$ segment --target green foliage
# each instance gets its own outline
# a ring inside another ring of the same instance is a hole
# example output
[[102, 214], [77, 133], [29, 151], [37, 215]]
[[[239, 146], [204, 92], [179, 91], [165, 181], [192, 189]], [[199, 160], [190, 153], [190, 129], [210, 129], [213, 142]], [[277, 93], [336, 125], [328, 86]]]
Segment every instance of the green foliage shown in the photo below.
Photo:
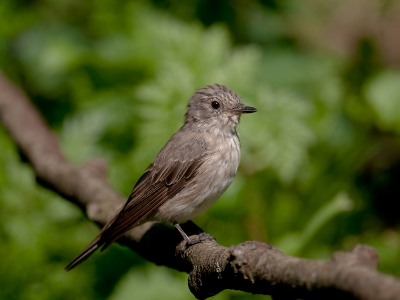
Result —
[[[275, 244], [284, 252], [311, 258], [327, 258], [337, 249], [349, 250], [359, 243], [368, 243], [377, 249], [381, 257], [381, 270], [398, 276], [400, 241], [398, 217], [390, 215], [394, 202], [385, 191], [396, 191], [399, 174], [400, 92], [399, 87], [400, 71], [378, 65], [371, 44], [361, 41], [359, 59], [349, 61], [331, 54], [302, 49], [290, 41], [284, 28], [285, 20], [299, 22], [289, 11], [298, 7], [295, 3], [284, 5], [274, 1], [264, 1], [264, 6], [254, 0], [242, 15], [232, 9], [233, 19], [218, 13], [208, 16], [209, 1], [179, 2], [171, 1], [167, 10], [164, 1], [100, 1], [81, 2], [73, 0], [24, 2], [7, 0], [0, 3], [0, 67], [23, 87], [58, 135], [64, 152], [75, 163], [81, 163], [95, 156], [106, 157], [110, 166], [109, 182], [117, 190], [127, 195], [138, 178], [170, 136], [182, 125], [186, 102], [197, 87], [215, 83], [225, 84], [240, 95], [244, 103], [259, 108], [258, 114], [243, 117], [238, 129], [242, 144], [242, 161], [236, 179], [217, 204], [194, 221], [225, 245], [254, 239]], [[77, 208], [36, 184], [30, 167], [21, 163], [11, 140], [1, 127], [0, 132], [0, 258], [0, 299], [125, 299], [134, 296], [140, 299], [159, 298], [160, 293], [167, 299], [191, 298], [184, 275], [148, 263], [132, 252], [115, 245], [102, 254], [95, 255], [69, 274], [62, 269], [98, 232], [96, 226], [88, 223]], [[215, 299], [253, 299], [261, 297], [226, 290]], [[230, 6], [225, 0], [220, 7]]]
[[375, 113], [377, 120], [377, 126], [384, 131], [390, 131], [392, 130], [398, 133], [400, 130], [400, 121], [398, 113], [400, 110], [400, 85], [398, 84], [400, 81], [400, 73], [392, 70], [386, 70], [381, 72], [372, 78], [365, 88], [365, 97]]

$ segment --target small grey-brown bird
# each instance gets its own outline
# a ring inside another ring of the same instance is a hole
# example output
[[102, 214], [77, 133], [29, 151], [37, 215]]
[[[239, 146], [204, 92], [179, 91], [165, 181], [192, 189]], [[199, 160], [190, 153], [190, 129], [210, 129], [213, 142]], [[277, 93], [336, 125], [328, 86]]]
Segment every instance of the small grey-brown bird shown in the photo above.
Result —
[[172, 223], [179, 231], [189, 246], [199, 241], [191, 239], [185, 233], [179, 224], [195, 217], [210, 207], [228, 187], [236, 174], [240, 159], [240, 143], [236, 128], [239, 122], [241, 114], [257, 112], [256, 108], [244, 106], [239, 96], [223, 85], [215, 84], [197, 90], [192, 96], [187, 106], [184, 125], [172, 136], [137, 182], [125, 205], [104, 227], [99, 234], [66, 268], [68, 271], [87, 258], [100, 246], [103, 250], [131, 229], [145, 222], [153, 220]]

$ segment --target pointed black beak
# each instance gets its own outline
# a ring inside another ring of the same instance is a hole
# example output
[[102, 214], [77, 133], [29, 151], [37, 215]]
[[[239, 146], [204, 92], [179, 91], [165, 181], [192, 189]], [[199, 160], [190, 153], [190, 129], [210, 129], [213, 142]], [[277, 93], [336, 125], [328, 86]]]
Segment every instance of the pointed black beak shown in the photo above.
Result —
[[239, 108], [238, 111], [242, 113], [253, 113], [259, 111], [256, 108], [248, 106], [243, 106]]
[[259, 111], [256, 108], [248, 106], [242, 104], [240, 105], [239, 105], [230, 109], [226, 109], [225, 112], [235, 113], [236, 114], [253, 113]]

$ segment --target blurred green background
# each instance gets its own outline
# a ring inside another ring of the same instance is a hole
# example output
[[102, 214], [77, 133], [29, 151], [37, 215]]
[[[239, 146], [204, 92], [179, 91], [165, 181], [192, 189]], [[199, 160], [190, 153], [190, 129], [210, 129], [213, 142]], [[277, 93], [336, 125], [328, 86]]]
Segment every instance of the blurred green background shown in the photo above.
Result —
[[[187, 101], [196, 88], [215, 83], [227, 85], [241, 96], [244, 103], [259, 108], [258, 114], [243, 117], [238, 129], [242, 143], [242, 160], [239, 171], [231, 187], [211, 209], [193, 221], [226, 246], [250, 240], [272, 243], [286, 253], [309, 258], [327, 259], [336, 250], [349, 250], [359, 243], [372, 245], [380, 254], [379, 270], [400, 277], [400, 222], [398, 206], [400, 190], [400, 1], [362, 0], [347, 1], [211, 0], [178, 1], [174, 0], [110, 1], [98, 0], [1, 0], [0, 5], [0, 67], [5, 74], [24, 89], [59, 137], [63, 150], [72, 162], [80, 163], [96, 156], [104, 157], [110, 165], [110, 185], [127, 196], [135, 182], [168, 139], [182, 124]], [[86, 220], [78, 208], [36, 184], [30, 166], [20, 162], [15, 146], [4, 128], [0, 126], [0, 299], [194, 299], [187, 287], [187, 275], [149, 263], [118, 244], [92, 258], [68, 274], [62, 269], [98, 234], [98, 228]], [[264, 299], [269, 297], [224, 290], [216, 299]]]

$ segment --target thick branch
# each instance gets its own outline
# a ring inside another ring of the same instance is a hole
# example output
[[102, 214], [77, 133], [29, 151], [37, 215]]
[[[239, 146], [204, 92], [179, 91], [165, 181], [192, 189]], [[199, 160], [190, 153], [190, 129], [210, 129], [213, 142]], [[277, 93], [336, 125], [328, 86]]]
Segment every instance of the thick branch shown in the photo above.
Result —
[[[371, 247], [359, 245], [351, 252], [336, 252], [329, 261], [308, 260], [287, 256], [272, 246], [257, 242], [247, 242], [227, 248], [210, 241], [192, 246], [184, 251], [180, 251], [184, 243], [175, 229], [156, 223], [147, 223], [128, 232], [119, 242], [126, 245], [150, 261], [189, 273], [189, 286], [196, 298], [203, 299], [216, 294], [225, 289], [241, 290], [252, 293], [271, 294], [276, 299], [337, 299], [400, 299], [400, 281], [394, 277], [382, 274], [375, 270], [378, 260], [376, 252]], [[106, 163], [100, 158], [78, 166], [70, 165], [61, 152], [56, 138], [38, 112], [21, 90], [11, 83], [0, 73], [0, 119], [27, 160], [31, 163], [39, 183], [78, 205], [85, 211], [89, 219], [103, 226], [117, 209], [126, 199], [110, 188], [106, 181]], [[183, 225], [186, 232], [193, 235], [202, 231], [192, 221]]]

